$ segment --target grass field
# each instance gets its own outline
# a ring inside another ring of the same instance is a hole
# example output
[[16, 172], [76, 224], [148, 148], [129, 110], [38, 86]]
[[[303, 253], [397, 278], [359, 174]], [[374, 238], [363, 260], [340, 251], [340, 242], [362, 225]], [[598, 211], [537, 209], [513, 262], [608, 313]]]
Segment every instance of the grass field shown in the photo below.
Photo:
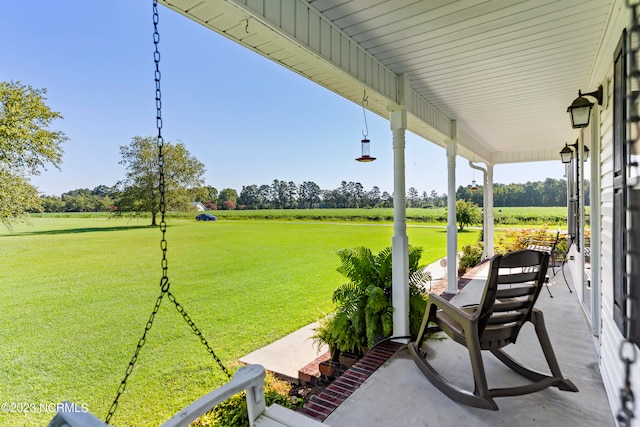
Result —
[[[297, 209], [275, 210], [250, 210], [216, 211], [215, 214], [221, 218], [232, 219], [271, 219], [294, 220], [309, 220], [366, 221], [393, 222], [393, 208], [375, 208], [373, 209]], [[549, 223], [553, 224], [566, 223], [567, 207], [505, 207], [494, 209], [494, 215], [497, 224], [536, 224]], [[443, 224], [447, 222], [447, 208], [432, 208], [428, 209], [416, 208], [408, 208], [406, 214], [408, 222]]]
[[[0, 366], [3, 402], [35, 405], [36, 412], [0, 412], [1, 426], [41, 426], [54, 416], [38, 407], [67, 400], [86, 405], [91, 412], [104, 419], [159, 292], [160, 266], [160, 230], [148, 227], [149, 219], [55, 218], [33, 218], [30, 226], [20, 224], [11, 234], [0, 229], [0, 291], [3, 298], [0, 314]], [[173, 218], [168, 227], [168, 254], [171, 289], [224, 362], [231, 365], [240, 357], [315, 320], [330, 309], [331, 292], [343, 281], [335, 270], [338, 266], [337, 249], [362, 245], [378, 250], [390, 244], [393, 226], [379, 223], [292, 221], [218, 221], [211, 224]], [[122, 426], [156, 425], [197, 397], [219, 385], [226, 379], [168, 300], [164, 301], [111, 424]], [[445, 255], [446, 232], [443, 227], [408, 226], [409, 243], [425, 248], [423, 259], [425, 265]], [[459, 233], [459, 245], [477, 241], [478, 230]]]
[[[222, 219], [230, 219], [239, 220], [243, 219], [274, 220], [313, 220], [330, 221], [383, 222], [391, 223], [393, 219], [393, 208], [376, 208], [372, 209], [283, 209], [214, 211], [213, 213]], [[534, 225], [549, 224], [553, 225], [566, 224], [567, 207], [495, 207], [494, 212], [495, 225]], [[408, 222], [442, 225], [447, 223], [447, 208], [408, 208], [406, 214]], [[36, 216], [45, 218], [60, 217], [76, 218], [81, 217], [108, 217], [110, 213], [52, 213], [50, 214], [37, 214]], [[195, 213], [171, 212], [169, 216], [179, 218], [193, 218]]]

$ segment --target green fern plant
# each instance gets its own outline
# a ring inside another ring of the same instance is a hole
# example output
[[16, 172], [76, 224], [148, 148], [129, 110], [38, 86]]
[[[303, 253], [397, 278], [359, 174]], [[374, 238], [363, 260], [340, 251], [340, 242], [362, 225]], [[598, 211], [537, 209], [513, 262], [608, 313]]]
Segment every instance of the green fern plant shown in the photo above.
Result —
[[[393, 329], [392, 282], [392, 251], [389, 246], [376, 254], [364, 246], [354, 249], [343, 249], [339, 251], [340, 265], [336, 270], [349, 280], [334, 291], [333, 302], [337, 311], [322, 321], [314, 336], [317, 342], [325, 342], [331, 347], [341, 352], [365, 353], [367, 349], [373, 347], [377, 341], [392, 334]], [[409, 247], [410, 317], [410, 331], [412, 335], [417, 335], [426, 304], [425, 285], [431, 278], [430, 273], [419, 263], [422, 252], [421, 248]]]

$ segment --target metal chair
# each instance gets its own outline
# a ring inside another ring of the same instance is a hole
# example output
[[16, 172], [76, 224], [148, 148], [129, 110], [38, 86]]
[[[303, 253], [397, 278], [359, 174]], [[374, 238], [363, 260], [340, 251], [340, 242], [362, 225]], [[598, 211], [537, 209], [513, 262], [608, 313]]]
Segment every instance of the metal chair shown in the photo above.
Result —
[[[550, 260], [550, 264], [553, 274], [552, 278], [557, 275], [556, 267], [559, 261], [561, 266], [559, 268], [562, 272], [565, 283], [568, 288], [570, 293], [572, 293], [572, 291], [565, 274], [564, 268], [567, 256], [558, 246], [561, 236], [559, 228], [556, 233], [555, 238], [550, 235], [546, 238], [530, 239], [526, 240], [527, 249], [535, 250], [548, 253]], [[545, 276], [545, 284], [550, 297], [553, 298], [549, 286], [549, 276]]]

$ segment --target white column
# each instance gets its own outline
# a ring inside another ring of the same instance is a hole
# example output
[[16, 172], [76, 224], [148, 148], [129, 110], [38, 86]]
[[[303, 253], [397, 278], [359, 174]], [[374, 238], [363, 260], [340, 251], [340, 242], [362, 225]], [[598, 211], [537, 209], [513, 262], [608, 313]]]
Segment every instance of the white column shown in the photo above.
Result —
[[600, 115], [598, 109], [594, 109], [591, 114], [590, 126], [589, 128], [591, 133], [590, 140], [591, 169], [589, 178], [591, 186], [590, 189], [590, 199], [591, 257], [591, 286], [592, 300], [591, 328], [593, 336], [600, 336], [601, 321], [600, 318], [602, 302], [601, 301], [601, 233], [602, 227], [601, 194], [602, 177], [601, 164], [600, 125]]
[[[492, 173], [492, 165], [487, 165], [487, 169], [484, 168], [477, 165], [471, 160], [469, 160], [469, 166], [474, 169], [481, 171], [483, 175], [483, 226], [482, 230], [483, 240], [483, 249], [482, 260], [492, 257], [494, 253], [493, 242], [493, 200], [492, 177], [490, 182], [489, 180], [489, 169], [491, 169], [491, 175]], [[491, 181], [491, 187], [489, 184]], [[489, 223], [491, 226], [489, 229]]]
[[494, 235], [494, 208], [493, 175], [493, 164], [486, 163], [487, 171], [485, 178], [485, 198], [486, 196], [485, 205], [485, 235], [484, 237], [486, 254], [488, 258], [492, 258], [495, 254], [494, 245], [495, 240]]
[[457, 235], [456, 212], [456, 185], [455, 178], [456, 156], [456, 138], [447, 142], [448, 187], [448, 213], [447, 236], [447, 288], [446, 293], [455, 294], [458, 292], [457, 262]]
[[393, 336], [409, 336], [409, 291], [408, 268], [408, 237], [406, 233], [405, 167], [405, 133], [407, 120], [406, 109], [402, 108], [391, 111], [391, 128], [393, 135], [394, 167], [394, 234], [392, 238], [392, 301], [394, 310], [393, 315]]
[[586, 281], [585, 272], [585, 220], [584, 179], [585, 174], [584, 149], [584, 137], [582, 133], [578, 141], [576, 157], [576, 163], [578, 166], [577, 188], [578, 200], [578, 215], [576, 219], [576, 225], [581, 234], [575, 237], [579, 244], [580, 250], [577, 255], [579, 268], [578, 277], [579, 283], [575, 285], [577, 293], [580, 297], [581, 302], [584, 303], [585, 299], [585, 285]]

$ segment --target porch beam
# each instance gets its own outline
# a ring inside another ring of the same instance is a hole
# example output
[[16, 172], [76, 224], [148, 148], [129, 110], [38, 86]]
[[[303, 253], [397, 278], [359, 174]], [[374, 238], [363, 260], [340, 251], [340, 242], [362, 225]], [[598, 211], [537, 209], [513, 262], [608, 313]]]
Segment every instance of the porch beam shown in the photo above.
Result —
[[558, 151], [557, 146], [553, 148], [533, 148], [528, 150], [508, 151], [496, 151], [491, 153], [490, 160], [492, 164], [508, 164], [528, 162], [553, 161], [558, 161]]
[[400, 100], [399, 95], [399, 77], [305, 0], [159, 0], [160, 3], [198, 23], [289, 69], [359, 105], [365, 89], [368, 96], [368, 109], [384, 118], [388, 118], [387, 108], [390, 103], [403, 104], [411, 117], [410, 127], [413, 132], [439, 144], [450, 138], [451, 120], [425, 99], [409, 88], [403, 91], [409, 95]]

